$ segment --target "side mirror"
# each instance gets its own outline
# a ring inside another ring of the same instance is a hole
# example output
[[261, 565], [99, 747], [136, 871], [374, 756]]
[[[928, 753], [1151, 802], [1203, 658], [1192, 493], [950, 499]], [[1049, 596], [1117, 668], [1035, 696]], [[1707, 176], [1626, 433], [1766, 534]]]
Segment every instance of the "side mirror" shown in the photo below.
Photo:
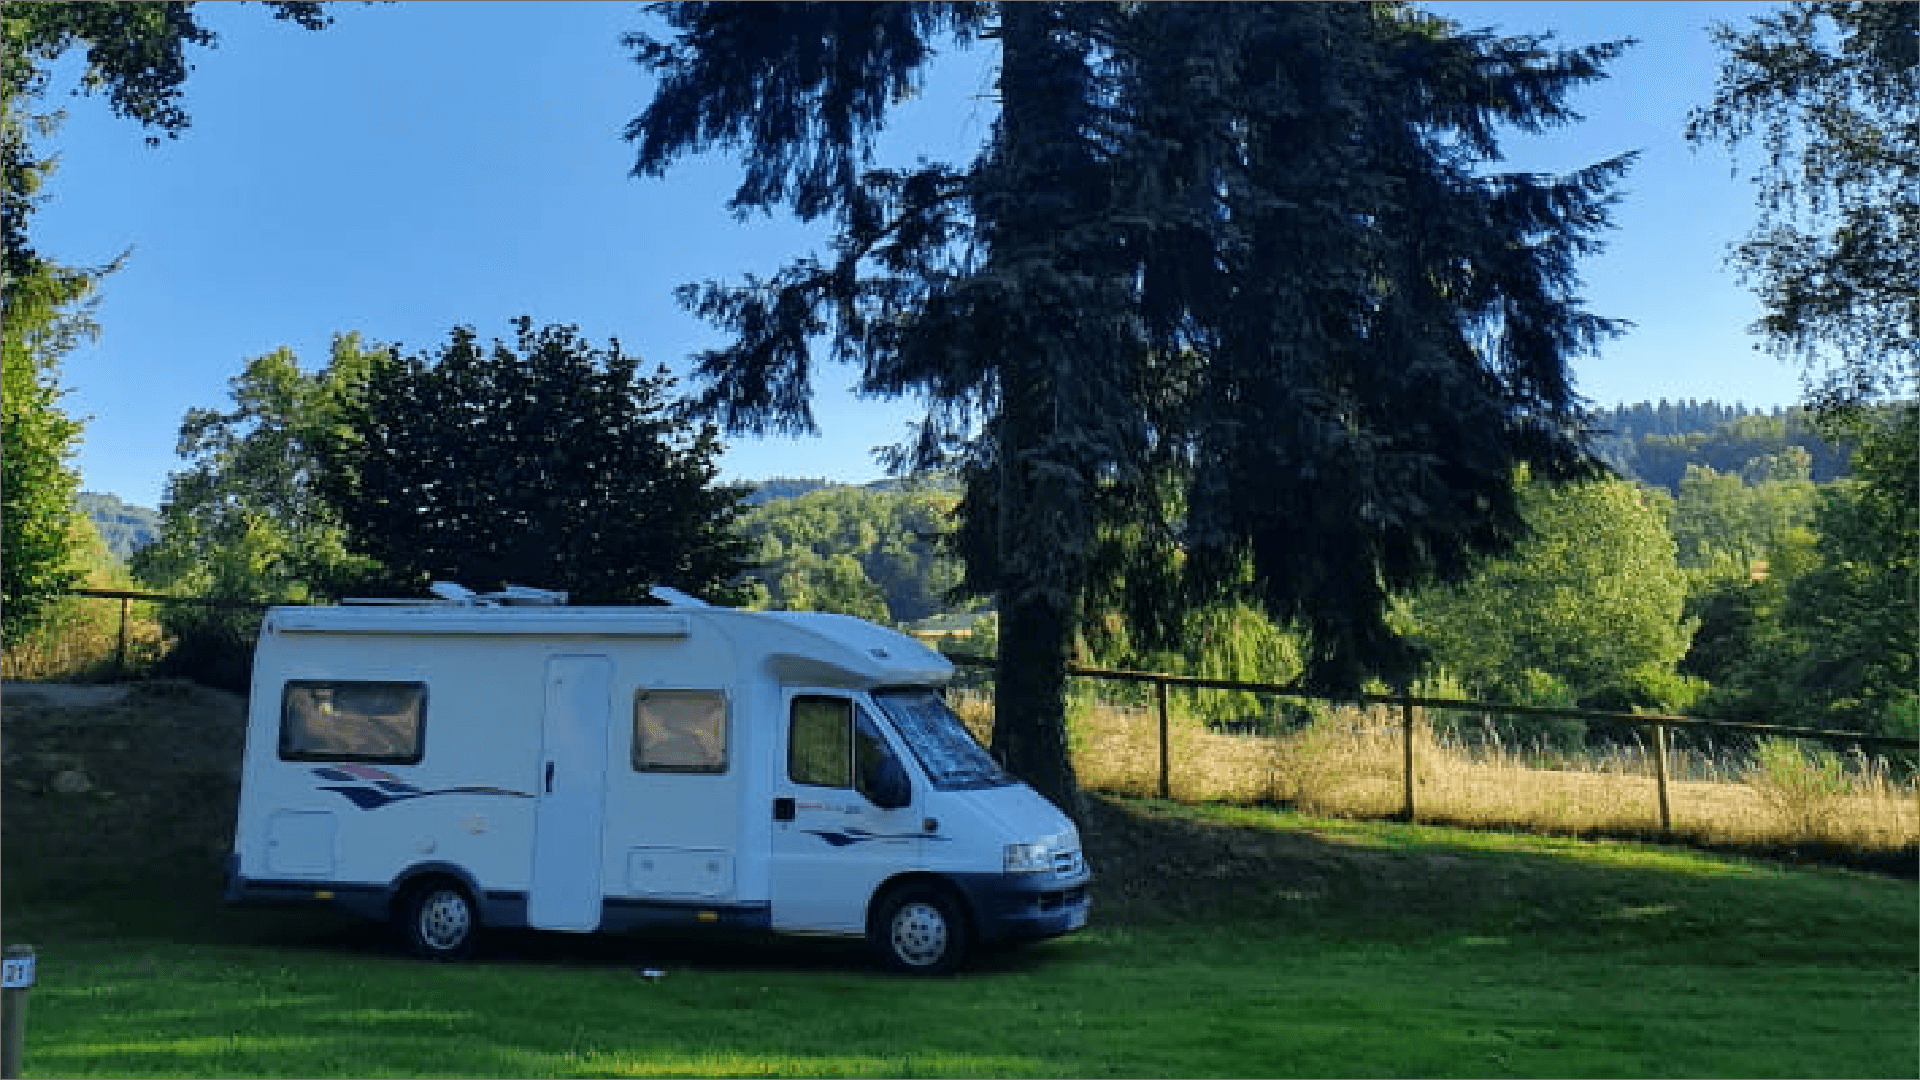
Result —
[[900, 809], [911, 804], [911, 785], [899, 760], [890, 753], [880, 756], [870, 769], [863, 770], [861, 785], [863, 792], [874, 805], [882, 809]]

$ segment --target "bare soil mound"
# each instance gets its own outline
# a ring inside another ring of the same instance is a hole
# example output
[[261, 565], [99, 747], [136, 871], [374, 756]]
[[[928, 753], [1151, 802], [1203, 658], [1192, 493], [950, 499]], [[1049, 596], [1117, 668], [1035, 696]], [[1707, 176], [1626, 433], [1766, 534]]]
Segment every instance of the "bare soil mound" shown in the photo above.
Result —
[[90, 686], [8, 681], [0, 687], [0, 808], [7, 873], [28, 867], [39, 884], [73, 881], [101, 882], [180, 870], [198, 877], [219, 866], [230, 844], [244, 739], [245, 701], [240, 696], [174, 679], [122, 685]]

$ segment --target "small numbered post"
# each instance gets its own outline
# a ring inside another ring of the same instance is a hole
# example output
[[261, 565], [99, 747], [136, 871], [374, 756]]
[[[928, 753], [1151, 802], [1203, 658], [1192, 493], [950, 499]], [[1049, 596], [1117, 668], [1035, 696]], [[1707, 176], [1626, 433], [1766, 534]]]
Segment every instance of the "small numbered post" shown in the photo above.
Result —
[[22, 1076], [28, 996], [36, 979], [37, 960], [33, 947], [25, 945], [5, 946], [3, 962], [0, 966], [0, 1014], [4, 1015], [0, 1028], [0, 1078], [11, 1080]]

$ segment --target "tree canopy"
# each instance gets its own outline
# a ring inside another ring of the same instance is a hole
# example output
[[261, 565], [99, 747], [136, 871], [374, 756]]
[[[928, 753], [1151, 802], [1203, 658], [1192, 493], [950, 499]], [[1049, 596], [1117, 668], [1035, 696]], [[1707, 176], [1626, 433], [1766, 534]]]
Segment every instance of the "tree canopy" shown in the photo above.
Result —
[[375, 572], [375, 563], [357, 551], [337, 510], [327, 500], [318, 480], [330, 447], [350, 437], [347, 427], [386, 348], [351, 334], [334, 338], [327, 362], [311, 373], [303, 370], [293, 352], [282, 348], [252, 359], [230, 382], [231, 409], [191, 408], [182, 422], [176, 451], [189, 465], [169, 477], [159, 540], [136, 554], [134, 566], [142, 578], [185, 595], [251, 603], [307, 602], [332, 598]]
[[[385, 350], [352, 334], [334, 338], [326, 364], [309, 373], [290, 350], [279, 349], [252, 359], [230, 382], [230, 409], [191, 408], [182, 421], [177, 448], [187, 467], [170, 474], [156, 541], [134, 553], [130, 567], [144, 581], [178, 595], [245, 605], [318, 602], [331, 599], [374, 572], [375, 563], [356, 551], [338, 514], [325, 500], [318, 481], [325, 448], [340, 438], [350, 404], [362, 394], [372, 365]], [[170, 604], [162, 608], [161, 620], [176, 643], [168, 661], [174, 670], [212, 685], [244, 690], [250, 676], [251, 647], [258, 627], [258, 613], [243, 607]]]
[[[1065, 658], [1103, 522], [1140, 525], [1139, 570], [1141, 638], [1166, 637], [1231, 581], [1274, 618], [1306, 627], [1306, 680], [1352, 691], [1368, 676], [1407, 677], [1418, 658], [1385, 621], [1390, 595], [1432, 577], [1457, 577], [1525, 532], [1512, 479], [1519, 463], [1546, 479], [1590, 471], [1567, 362], [1614, 329], [1577, 303], [1575, 261], [1597, 243], [1622, 157], [1561, 177], [1497, 173], [1501, 127], [1536, 130], [1574, 121], [1564, 95], [1601, 74], [1621, 43], [1556, 50], [1543, 38], [1473, 35], [1399, 4], [680, 4], [660, 6], [673, 36], [628, 38], [659, 86], [629, 128], [638, 176], [658, 175], [688, 153], [738, 151], [745, 175], [730, 204], [743, 215], [782, 208], [835, 226], [830, 257], [801, 257], [770, 279], [688, 286], [682, 299], [734, 337], [697, 360], [704, 408], [734, 430], [809, 429], [814, 346], [861, 365], [863, 391], [921, 397], [930, 407], [918, 438], [897, 455], [903, 469], [958, 464], [969, 485], [960, 509], [971, 584], [994, 595], [1001, 619], [996, 754], [1070, 811], [1078, 806], [1061, 719]], [[873, 157], [888, 106], [913, 90], [940, 43], [999, 48], [998, 122], [977, 161], [884, 168]]]
[[1702, 592], [1698, 605], [1706, 621], [1689, 658], [1689, 667], [1715, 682], [1704, 709], [1713, 714], [1772, 722], [1913, 736], [1920, 727], [1920, 699], [1916, 699], [1916, 658], [1920, 656], [1920, 577], [1916, 577], [1916, 536], [1920, 536], [1920, 409], [1908, 403], [1849, 415], [1858, 444], [1854, 477], [1828, 485], [1819, 492], [1810, 529], [1797, 544], [1775, 549], [1765, 575], [1716, 583]]
[[1529, 704], [1620, 709], [1635, 706], [1675, 707], [1686, 703], [1674, 669], [1686, 652], [1694, 629], [1682, 618], [1688, 583], [1677, 561], [1675, 543], [1647, 491], [1622, 480], [1601, 480], [1567, 485], [1528, 484], [1522, 505], [1534, 533], [1511, 557], [1488, 563], [1465, 582], [1422, 591], [1411, 603], [1413, 631], [1430, 646], [1437, 669], [1480, 698]]
[[1913, 395], [1920, 361], [1914, 286], [1920, 275], [1920, 4], [1858, 0], [1797, 0], [1744, 26], [1718, 25], [1713, 35], [1726, 54], [1713, 101], [1691, 115], [1687, 137], [1696, 142], [1757, 143], [1762, 158], [1755, 172], [1760, 215], [1753, 232], [1733, 249], [1733, 262], [1758, 291], [1766, 311], [1758, 325], [1771, 351], [1804, 364], [1814, 400], [1838, 404]]
[[361, 397], [350, 406], [343, 430], [325, 449], [325, 490], [358, 548], [383, 566], [388, 587], [423, 592], [430, 579], [445, 579], [483, 590], [512, 583], [568, 590], [577, 603], [643, 602], [650, 584], [670, 585], [695, 594], [726, 596], [747, 552], [735, 529], [745, 490], [716, 484], [720, 446], [714, 428], [680, 419], [672, 410], [672, 381], [664, 372], [641, 374], [639, 357], [585, 341], [572, 326], [536, 327], [521, 317], [513, 342], [482, 343], [470, 327], [458, 327], [438, 350], [405, 357], [389, 354], [374, 364]]
[[795, 496], [769, 498], [765, 485], [755, 491], [761, 502], [742, 518], [742, 532], [756, 544], [757, 554], [749, 576], [765, 590], [765, 603], [774, 608], [832, 611], [857, 615], [885, 623], [904, 624], [955, 609], [948, 596], [958, 583], [958, 569], [943, 544], [957, 496], [953, 484], [823, 486]]

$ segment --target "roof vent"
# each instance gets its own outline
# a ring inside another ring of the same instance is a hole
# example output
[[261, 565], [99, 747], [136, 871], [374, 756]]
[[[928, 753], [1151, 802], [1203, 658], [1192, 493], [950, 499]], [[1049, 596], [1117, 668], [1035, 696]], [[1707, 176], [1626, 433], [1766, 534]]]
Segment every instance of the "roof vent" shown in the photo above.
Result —
[[649, 587], [649, 593], [655, 598], [671, 606], [688, 606], [705, 607], [710, 606], [704, 601], [679, 590], [666, 586], [656, 584]]
[[456, 583], [435, 581], [430, 586], [430, 591], [443, 600], [459, 606], [473, 606], [478, 596], [474, 592]]
[[549, 590], [510, 584], [498, 592], [480, 594], [453, 582], [436, 581], [430, 584], [430, 591], [444, 603], [461, 607], [530, 606], [558, 606], [566, 604], [569, 595], [566, 591]]
[[569, 594], [565, 591], [540, 589], [532, 587], [508, 584], [502, 591], [482, 595], [481, 600], [505, 606], [561, 606], [566, 604]]

